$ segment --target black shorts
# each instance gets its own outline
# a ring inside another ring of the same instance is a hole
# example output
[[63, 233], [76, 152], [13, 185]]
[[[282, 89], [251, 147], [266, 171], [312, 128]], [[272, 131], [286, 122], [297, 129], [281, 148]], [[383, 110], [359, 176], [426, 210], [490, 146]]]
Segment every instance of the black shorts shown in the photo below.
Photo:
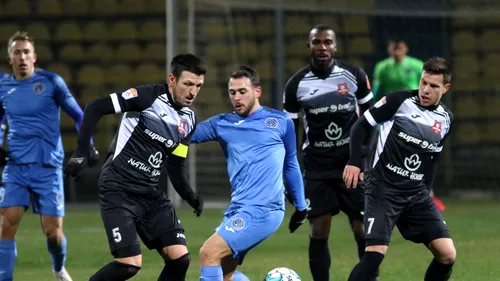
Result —
[[451, 238], [445, 222], [441, 214], [437, 209], [430, 195], [428, 190], [423, 190], [411, 195], [407, 195], [395, 194], [386, 188], [385, 184], [381, 181], [365, 181], [366, 186], [364, 226], [367, 246], [376, 245], [389, 245], [392, 232], [395, 225], [397, 226], [404, 239], [417, 243], [421, 243], [427, 246], [434, 240], [440, 238]]
[[305, 190], [306, 202], [308, 206], [308, 218], [314, 218], [322, 215], [329, 214], [333, 216], [337, 214], [341, 211], [345, 213], [351, 220], [356, 220], [363, 221], [364, 199], [364, 189], [359, 186], [354, 189], [347, 189], [343, 180], [339, 179], [305, 179]]
[[138, 235], [148, 249], [161, 249], [166, 246], [175, 245], [186, 245], [185, 234], [171, 202], [164, 193], [158, 194], [153, 196], [149, 195], [144, 195], [132, 194], [121, 191], [111, 190], [107, 190], [100, 193], [100, 205], [101, 215], [108, 239], [110, 250], [112, 254], [115, 258], [120, 258], [134, 256], [141, 254], [140, 244]]

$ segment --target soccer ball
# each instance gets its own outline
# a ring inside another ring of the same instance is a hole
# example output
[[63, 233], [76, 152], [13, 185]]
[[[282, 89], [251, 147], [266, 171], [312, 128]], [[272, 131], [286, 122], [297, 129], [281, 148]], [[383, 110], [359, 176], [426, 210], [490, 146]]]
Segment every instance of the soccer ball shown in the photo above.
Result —
[[268, 273], [264, 279], [264, 281], [301, 281], [300, 277], [299, 276], [294, 270], [287, 268], [283, 267], [279, 267], [272, 270]]

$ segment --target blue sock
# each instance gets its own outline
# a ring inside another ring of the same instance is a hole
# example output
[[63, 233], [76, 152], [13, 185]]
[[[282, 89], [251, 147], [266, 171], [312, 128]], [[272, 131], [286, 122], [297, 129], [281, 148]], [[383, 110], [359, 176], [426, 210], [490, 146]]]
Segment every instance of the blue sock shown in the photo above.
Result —
[[17, 255], [16, 243], [15, 240], [0, 240], [0, 272], [3, 272], [0, 276], [0, 281], [13, 281], [13, 273]]
[[199, 280], [200, 281], [223, 281], [223, 274], [222, 267], [220, 266], [207, 266], [203, 267], [202, 265], [201, 270], [201, 276]]
[[66, 259], [66, 251], [67, 241], [65, 236], [63, 234], [63, 237], [60, 244], [56, 243], [58, 242], [53, 242], [49, 240], [47, 240], [47, 248], [52, 258], [54, 271], [58, 272], [61, 271], [64, 266]]
[[247, 276], [246, 276], [241, 272], [236, 270], [234, 274], [234, 276], [233, 281], [250, 281]]

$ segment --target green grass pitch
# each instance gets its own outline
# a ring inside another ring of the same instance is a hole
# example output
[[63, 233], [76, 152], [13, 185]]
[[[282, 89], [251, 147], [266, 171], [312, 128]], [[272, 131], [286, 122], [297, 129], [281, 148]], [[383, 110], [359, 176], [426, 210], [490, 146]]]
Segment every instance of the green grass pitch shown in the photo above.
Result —
[[[444, 215], [457, 247], [457, 261], [451, 281], [500, 281], [500, 267], [497, 262], [500, 245], [500, 202], [490, 201], [465, 201], [447, 200], [447, 209]], [[86, 281], [99, 268], [112, 260], [98, 210], [94, 209], [68, 209], [65, 221], [65, 232], [68, 239], [68, 251], [67, 268], [75, 281]], [[308, 266], [308, 224], [303, 225], [298, 232], [291, 234], [287, 231], [288, 220], [291, 212], [290, 207], [284, 222], [277, 233], [250, 252], [240, 269], [253, 281], [262, 280], [264, 275], [273, 268], [283, 266], [296, 270], [303, 280], [312, 281]], [[24, 218], [17, 235], [18, 255], [14, 277], [16, 281], [35, 280], [39, 281], [54, 280], [51, 270], [51, 260], [45, 248], [45, 240], [40, 230], [39, 218], [29, 211]], [[403, 240], [396, 229], [390, 247], [381, 269], [381, 281], [421, 281], [431, 257], [426, 248]], [[345, 215], [335, 216], [330, 239], [330, 249], [332, 258], [331, 281], [345, 281], [357, 260], [356, 247]], [[183, 208], [177, 212], [185, 228], [192, 259], [187, 280], [198, 281], [199, 273], [198, 251], [205, 239], [209, 237], [222, 218], [222, 210], [206, 210], [201, 218], [196, 218], [189, 209]], [[144, 247], [143, 258], [143, 268], [132, 280], [155, 281], [163, 267], [162, 261], [156, 251], [148, 251]]]

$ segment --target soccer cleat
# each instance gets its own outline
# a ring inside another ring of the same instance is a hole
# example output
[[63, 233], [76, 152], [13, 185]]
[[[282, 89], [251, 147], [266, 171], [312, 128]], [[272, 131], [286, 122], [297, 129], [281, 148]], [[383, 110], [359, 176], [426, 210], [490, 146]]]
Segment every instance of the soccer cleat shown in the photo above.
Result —
[[437, 208], [440, 212], [444, 212], [445, 208], [445, 206], [443, 202], [433, 194], [432, 193], [432, 198]]
[[62, 270], [58, 272], [53, 271], [56, 277], [56, 281], [73, 281], [71, 277], [69, 275], [65, 268], [62, 268]]

